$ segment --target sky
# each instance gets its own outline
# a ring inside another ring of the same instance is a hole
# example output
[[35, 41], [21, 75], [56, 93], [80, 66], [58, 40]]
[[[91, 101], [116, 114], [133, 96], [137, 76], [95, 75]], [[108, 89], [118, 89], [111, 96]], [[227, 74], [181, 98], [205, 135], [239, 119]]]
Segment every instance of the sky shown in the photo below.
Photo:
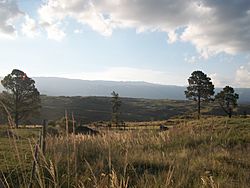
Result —
[[143, 81], [168, 85], [188, 85], [187, 80], [193, 71], [201, 70], [209, 76], [216, 87], [223, 87], [227, 85], [235, 87], [250, 87], [250, 0], [244, 0], [123, 0], [0, 0], [0, 76], [5, 76], [14, 69], [20, 69], [32, 77], [38, 76], [61, 77], [91, 80], [138, 81]]

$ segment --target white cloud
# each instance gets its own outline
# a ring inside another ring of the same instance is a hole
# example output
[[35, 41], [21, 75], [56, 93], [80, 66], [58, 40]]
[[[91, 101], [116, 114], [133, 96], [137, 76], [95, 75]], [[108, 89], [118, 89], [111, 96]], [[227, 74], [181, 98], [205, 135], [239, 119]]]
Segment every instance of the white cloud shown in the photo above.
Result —
[[57, 41], [61, 41], [66, 35], [66, 34], [60, 27], [60, 23], [52, 24], [48, 24], [44, 23], [43, 26], [45, 29], [47, 33], [49, 39], [52, 39]]
[[186, 56], [184, 59], [185, 62], [192, 64], [198, 63], [201, 58], [202, 57], [198, 56], [192, 55], [194, 56]]
[[[56, 29], [56, 33], [60, 33], [60, 38], [64, 37], [65, 36], [64, 31], [57, 27], [59, 21], [61, 23], [65, 18], [69, 17], [75, 19], [78, 23], [85, 24], [89, 25], [93, 30], [98, 32], [105, 36], [109, 36], [112, 34], [112, 30], [110, 22], [111, 21], [109, 18], [105, 18], [104, 14], [101, 13], [96, 10], [96, 8], [91, 1], [83, 0], [65, 1], [67, 0], [49, 0], [47, 4], [43, 5], [38, 11], [38, 12], [40, 16], [40, 21], [43, 26], [47, 26], [45, 28], [48, 33], [48, 36], [53, 39], [54, 34], [53, 36], [50, 32], [53, 27], [53, 34]], [[58, 40], [58, 39], [55, 35], [55, 39]], [[50, 28], [49, 30], [47, 29]]]
[[242, 66], [236, 71], [235, 83], [236, 83], [238, 87], [250, 87], [250, 63], [246, 64], [248, 65]]
[[242, 1], [228, 0], [227, 2], [210, 0], [157, 0], [74, 0], [70, 1], [66, 0], [50, 0], [39, 9], [39, 13], [41, 21], [51, 25], [61, 22], [68, 17], [75, 19], [79, 23], [89, 25], [93, 30], [98, 32], [105, 36], [110, 36], [114, 28], [119, 28], [130, 27], [135, 28], [138, 33], [143, 32], [147, 30], [152, 31], [162, 31], [167, 33], [169, 43], [175, 42], [179, 37], [175, 31], [181, 27], [180, 40], [190, 42], [195, 45], [198, 51], [203, 57], [207, 58], [212, 55], [215, 55], [221, 52], [225, 52], [229, 54], [233, 54], [244, 51], [249, 53], [250, 47], [250, 4], [249, 0], [240, 0]]
[[[84, 24], [89, 26], [95, 31], [105, 36], [111, 36], [114, 29], [119, 28], [135, 28], [138, 33], [146, 31], [160, 31], [165, 32], [168, 37], [168, 42], [172, 43], [178, 40], [191, 43], [196, 47], [198, 52], [205, 58], [224, 52], [228, 54], [236, 54], [240, 52], [250, 53], [250, 0], [229, 0], [225, 1], [203, 0], [135, 0], [62, 0], [45, 0], [38, 10], [39, 17], [37, 21], [47, 32], [50, 39], [60, 40], [66, 36], [66, 19], [73, 19], [80, 24]], [[19, 9], [17, 5], [17, 0], [0, 0], [0, 35], [14, 36], [16, 32], [14, 21], [19, 15], [23, 14]], [[34, 21], [26, 18], [26, 23], [23, 23], [22, 32], [29, 36], [35, 36], [34, 29]]]
[[178, 34], [174, 31], [169, 31], [168, 34], [168, 43], [171, 43], [169, 44], [176, 42], [178, 38]]
[[240, 66], [235, 72], [235, 74], [224, 76], [221, 75], [217, 73], [210, 74], [209, 76], [216, 87], [224, 87], [228, 85], [231, 86], [238, 88], [242, 87], [243, 88], [250, 88], [250, 63], [247, 64], [243, 66]]
[[248, 44], [250, 40], [250, 15], [246, 13], [250, 10], [250, 1], [246, 0], [237, 1], [233, 0], [228, 0], [226, 3], [222, 1], [204, 0], [200, 2], [202, 7], [206, 8], [205, 14], [198, 21], [192, 21], [188, 24], [181, 37], [183, 41], [188, 41], [194, 44], [199, 52], [206, 58], [212, 55], [215, 55], [221, 52], [225, 52], [229, 54], [235, 54], [239, 52], [249, 52], [250, 48]]
[[221, 75], [217, 73], [213, 73], [213, 74], [208, 75], [211, 79], [213, 83], [215, 86], [216, 87], [224, 88], [224, 87], [228, 85], [233, 86], [239, 87], [235, 84], [234, 77], [226, 77]]
[[15, 0], [1, 0], [0, 3], [0, 36], [11, 38], [16, 36], [16, 30], [14, 24], [15, 19], [19, 16], [23, 14], [22, 13], [19, 9]]
[[33, 38], [39, 35], [39, 32], [37, 24], [35, 20], [31, 18], [27, 15], [25, 17], [25, 23], [22, 24], [22, 33], [27, 36], [31, 38]]
[[83, 33], [83, 31], [79, 29], [75, 29], [74, 32], [75, 34], [79, 34]]

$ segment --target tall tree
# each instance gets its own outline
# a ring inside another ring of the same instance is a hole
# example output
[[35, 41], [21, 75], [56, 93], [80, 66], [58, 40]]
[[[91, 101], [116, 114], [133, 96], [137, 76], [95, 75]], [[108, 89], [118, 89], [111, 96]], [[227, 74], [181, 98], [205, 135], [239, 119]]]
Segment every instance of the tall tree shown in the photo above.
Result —
[[217, 94], [216, 93], [215, 99], [219, 104], [224, 111], [229, 117], [230, 119], [232, 116], [233, 110], [236, 106], [237, 108], [237, 100], [239, 99], [239, 95], [236, 93], [235, 92], [233, 88], [229, 86], [225, 86], [222, 91]]
[[200, 119], [201, 103], [201, 101], [209, 101], [214, 94], [214, 86], [211, 81], [211, 78], [210, 78], [205, 74], [201, 71], [194, 71], [191, 75], [188, 80], [189, 86], [188, 86], [186, 91], [185, 92], [186, 98], [189, 98], [187, 99], [197, 101], [198, 118]]
[[111, 100], [112, 106], [112, 124], [113, 122], [116, 126], [117, 127], [119, 126], [119, 122], [120, 108], [122, 103], [121, 102], [120, 97], [119, 99], [119, 94], [114, 91], [111, 93], [112, 97], [112, 102]]
[[11, 114], [14, 118], [16, 127], [18, 128], [19, 122], [21, 120], [25, 120], [29, 118], [38, 112], [41, 106], [40, 94], [36, 87], [35, 86], [35, 81], [27, 76], [24, 72], [20, 70], [14, 69], [11, 73], [4, 77], [4, 78], [1, 82], [4, 87], [7, 90], [3, 92], [3, 96], [2, 99], [5, 105], [8, 109]]

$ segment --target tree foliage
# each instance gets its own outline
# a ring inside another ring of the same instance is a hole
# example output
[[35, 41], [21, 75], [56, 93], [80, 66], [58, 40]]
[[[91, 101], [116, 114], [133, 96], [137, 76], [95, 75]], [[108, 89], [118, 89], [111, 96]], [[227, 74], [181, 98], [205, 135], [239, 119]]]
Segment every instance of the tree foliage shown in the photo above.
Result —
[[4, 78], [1, 82], [6, 91], [4, 91], [1, 98], [3, 102], [12, 116], [15, 121], [15, 124], [17, 128], [19, 124], [20, 119], [21, 120], [25, 120], [29, 119], [32, 115], [37, 114], [41, 106], [40, 94], [36, 87], [35, 86], [35, 81], [27, 76], [24, 72], [20, 70], [14, 69], [11, 73], [4, 77]]
[[236, 93], [235, 92], [233, 88], [229, 86], [225, 86], [222, 91], [218, 93], [215, 97], [215, 99], [219, 104], [226, 114], [231, 118], [232, 114], [234, 108], [237, 107], [237, 100], [239, 99], [239, 95]]
[[210, 78], [205, 74], [201, 71], [194, 71], [191, 75], [188, 80], [189, 86], [188, 86], [186, 91], [185, 92], [186, 98], [189, 98], [187, 99], [197, 101], [198, 113], [198, 118], [200, 118], [200, 114], [201, 104], [202, 101], [209, 101], [214, 94], [214, 86], [211, 81], [211, 78]]
[[116, 126], [117, 127], [119, 126], [120, 118], [119, 120], [120, 112], [120, 108], [122, 103], [119, 97], [119, 94], [114, 91], [111, 93], [112, 97], [112, 102], [111, 100], [112, 106], [112, 124], [113, 122]]

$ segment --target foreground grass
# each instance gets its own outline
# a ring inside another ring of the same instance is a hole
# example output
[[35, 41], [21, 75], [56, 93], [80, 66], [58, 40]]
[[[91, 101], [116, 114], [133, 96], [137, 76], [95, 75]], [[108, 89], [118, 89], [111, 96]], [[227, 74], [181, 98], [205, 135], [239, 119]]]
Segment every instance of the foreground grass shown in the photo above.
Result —
[[[73, 135], [47, 138], [47, 151], [45, 157], [40, 153], [39, 161], [33, 181], [34, 187], [147, 187], [239, 187], [250, 187], [250, 119], [224, 118], [209, 118], [198, 121], [184, 121], [173, 127], [170, 131], [160, 132], [156, 130], [147, 130], [139, 129], [135, 131], [124, 131], [117, 132], [111, 131], [101, 135], [93, 136], [82, 135], [74, 136]], [[13, 187], [27, 187], [30, 183], [31, 164], [23, 163], [24, 158], [21, 156], [20, 163], [17, 162], [15, 168], [7, 166], [1, 168], [3, 173], [2, 177], [2, 181]], [[25, 153], [19, 152], [20, 156], [26, 155]], [[19, 180], [15, 178], [19, 176]]]
[[9, 168], [15, 168], [16, 166], [18, 156], [20, 153], [20, 159], [22, 163], [25, 163], [25, 165], [29, 165], [31, 160], [32, 160], [32, 156], [30, 147], [34, 147], [29, 144], [34, 143], [34, 140], [37, 140], [39, 133], [40, 129], [38, 128], [27, 128], [13, 129], [9, 132], [7, 131], [7, 127], [5, 126], [1, 126], [0, 131], [0, 168], [1, 170], [8, 167]]

